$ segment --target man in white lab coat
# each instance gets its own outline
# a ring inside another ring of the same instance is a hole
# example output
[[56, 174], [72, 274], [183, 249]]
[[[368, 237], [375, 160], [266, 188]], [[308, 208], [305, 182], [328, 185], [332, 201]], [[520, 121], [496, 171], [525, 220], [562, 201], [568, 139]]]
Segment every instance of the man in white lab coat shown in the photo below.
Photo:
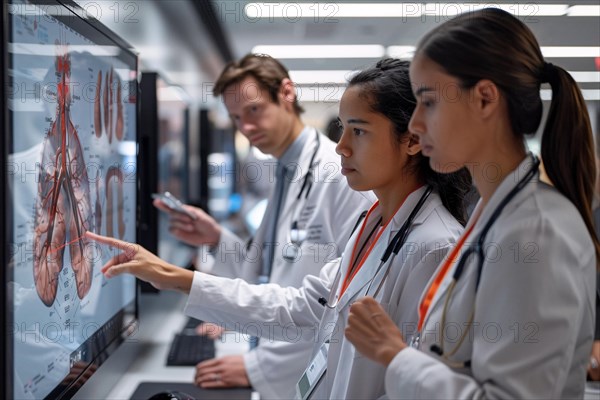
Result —
[[[301, 108], [298, 103], [294, 85], [283, 65], [271, 57], [249, 54], [237, 62], [230, 63], [216, 82], [214, 94], [222, 97], [229, 114], [239, 131], [255, 146], [264, 153], [274, 156], [278, 161], [269, 177], [275, 184], [262, 222], [251, 242], [245, 243], [231, 232], [221, 227], [202, 210], [186, 206], [198, 216], [194, 221], [178, 213], [171, 212], [172, 233], [182, 240], [195, 245], [210, 245], [215, 259], [212, 272], [225, 277], [242, 278], [250, 283], [276, 283], [282, 286], [300, 286], [305, 275], [318, 275], [323, 265], [340, 256], [361, 211], [369, 208], [373, 198], [351, 190], [341, 173], [340, 158], [335, 152], [335, 143], [312, 127], [304, 125], [300, 118]], [[292, 398], [296, 384], [309, 360], [313, 343], [299, 340], [291, 343], [262, 339], [257, 347], [243, 356], [230, 356], [199, 363], [196, 369], [196, 384], [205, 388], [216, 388], [251, 385], [264, 398]], [[156, 206], [166, 210], [164, 205], [157, 201]]]

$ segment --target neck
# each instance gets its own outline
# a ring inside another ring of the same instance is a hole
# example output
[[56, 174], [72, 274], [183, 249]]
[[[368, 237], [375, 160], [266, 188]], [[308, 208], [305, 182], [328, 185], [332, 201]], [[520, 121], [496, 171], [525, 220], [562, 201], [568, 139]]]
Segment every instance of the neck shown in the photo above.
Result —
[[469, 166], [467, 166], [472, 176], [473, 181], [481, 197], [483, 205], [487, 204], [489, 200], [493, 195], [498, 187], [509, 174], [516, 169], [526, 156], [526, 152], [522, 143], [518, 143], [516, 140], [509, 145], [503, 146], [499, 146], [492, 150], [487, 152], [480, 157], [478, 161]]
[[403, 173], [402, 179], [397, 179], [393, 184], [386, 188], [376, 189], [373, 190], [378, 199], [382, 217], [382, 223], [385, 224], [389, 222], [405, 200], [410, 194], [418, 188], [423, 185], [422, 181], [412, 174]]
[[295, 118], [294, 122], [286, 134], [286, 139], [281, 145], [279, 151], [273, 153], [273, 156], [278, 159], [282, 157], [282, 156], [292, 144], [299, 136], [305, 126], [299, 118]]

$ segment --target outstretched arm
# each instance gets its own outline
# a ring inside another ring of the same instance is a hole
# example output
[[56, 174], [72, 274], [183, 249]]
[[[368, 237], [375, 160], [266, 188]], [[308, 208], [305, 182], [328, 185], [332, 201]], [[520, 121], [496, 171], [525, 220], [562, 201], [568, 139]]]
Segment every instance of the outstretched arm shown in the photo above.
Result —
[[107, 278], [111, 278], [126, 273], [133, 275], [142, 280], [148, 282], [158, 289], [165, 290], [176, 290], [189, 294], [193, 279], [193, 272], [168, 263], [150, 252], [138, 244], [134, 244], [112, 238], [105, 237], [88, 231], [86, 237], [99, 243], [118, 249], [123, 251], [109, 260], [102, 268], [102, 272]]
[[[276, 284], [251, 285], [239, 279], [220, 278], [197, 272], [192, 272], [168, 263], [138, 245], [87, 232], [87, 238], [123, 251], [103, 265], [102, 272], [109, 278], [125, 273], [130, 274], [150, 283], [158, 289], [177, 290], [190, 295], [185, 311], [189, 315], [205, 321], [216, 323], [229, 329], [245, 332], [250, 325], [264, 331], [254, 335], [276, 340], [314, 340], [315, 330], [325, 308], [317, 302], [320, 297], [327, 297], [339, 264], [339, 260], [329, 263], [323, 268], [319, 277], [311, 276], [305, 277], [302, 288], [283, 288]], [[299, 328], [298, 337], [292, 337], [290, 333], [295, 327]]]

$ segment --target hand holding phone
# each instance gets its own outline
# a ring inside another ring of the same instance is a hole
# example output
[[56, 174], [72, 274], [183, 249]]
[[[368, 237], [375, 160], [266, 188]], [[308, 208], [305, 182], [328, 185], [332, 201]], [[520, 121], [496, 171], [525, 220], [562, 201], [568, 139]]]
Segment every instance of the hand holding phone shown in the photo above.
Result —
[[196, 220], [197, 216], [193, 213], [189, 211], [184, 207], [182, 202], [176, 197], [172, 194], [167, 191], [161, 194], [157, 193], [152, 194], [152, 198], [161, 200], [165, 204], [171, 209], [177, 212], [183, 213], [191, 218], [191, 219]]

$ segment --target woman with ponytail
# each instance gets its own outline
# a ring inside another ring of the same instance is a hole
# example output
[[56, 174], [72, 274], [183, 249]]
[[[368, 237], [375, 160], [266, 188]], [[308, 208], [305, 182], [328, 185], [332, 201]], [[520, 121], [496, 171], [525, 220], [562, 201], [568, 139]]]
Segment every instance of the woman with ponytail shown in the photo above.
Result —
[[[312, 360], [286, 398], [293, 398], [296, 393], [303, 399], [375, 399], [384, 395], [384, 367], [359, 355], [343, 335], [350, 304], [367, 294], [379, 301], [405, 336], [415, 334], [419, 296], [435, 270], [462, 232], [466, 214], [463, 199], [472, 184], [467, 170], [461, 168], [451, 175], [440, 175], [432, 170], [427, 159], [422, 155], [419, 140], [407, 127], [416, 104], [409, 78], [409, 63], [387, 58], [352, 78], [341, 100], [339, 118], [342, 134], [336, 150], [341, 157], [342, 172], [351, 188], [360, 191], [372, 190], [378, 200], [358, 221], [341, 259], [323, 266], [319, 277], [307, 276], [301, 288], [282, 288], [274, 284], [250, 285], [243, 281], [220, 278], [171, 266], [142, 249], [123, 242], [88, 233], [89, 238], [126, 250], [123, 254], [108, 262], [102, 270], [109, 277], [128, 272], [161, 288], [180, 290], [190, 294], [185, 312], [199, 319], [261, 336], [261, 340], [311, 340], [314, 344]], [[222, 371], [215, 369], [210, 374], [217, 383]], [[282, 359], [279, 368], [290, 368]]]
[[[495, 398], [551, 399], [582, 398], [594, 329], [595, 272], [600, 247], [592, 224], [591, 208], [595, 171], [593, 145], [589, 119], [580, 90], [566, 70], [545, 61], [533, 33], [518, 19], [499, 9], [485, 9], [460, 16], [439, 26], [421, 40], [409, 72], [418, 104], [408, 129], [419, 137], [423, 153], [437, 172], [448, 172], [467, 166], [481, 197], [459, 242], [437, 270], [420, 299], [417, 340], [407, 341], [378, 304], [368, 297], [357, 302], [351, 308], [346, 336], [361, 353], [386, 366], [386, 391], [390, 398], [428, 399]], [[524, 135], [536, 132], [543, 116], [539, 85], [549, 82], [553, 96], [542, 139], [542, 158], [552, 186], [539, 181], [538, 159], [526, 150]]]

